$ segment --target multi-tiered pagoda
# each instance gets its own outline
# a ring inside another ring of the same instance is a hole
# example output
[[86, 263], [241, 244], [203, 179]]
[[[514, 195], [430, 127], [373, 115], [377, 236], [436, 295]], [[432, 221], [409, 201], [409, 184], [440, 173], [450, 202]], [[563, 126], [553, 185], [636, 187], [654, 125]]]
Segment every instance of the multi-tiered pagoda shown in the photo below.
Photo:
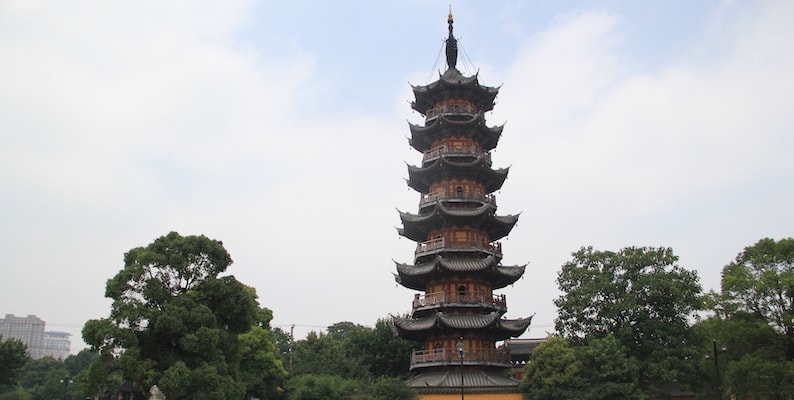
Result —
[[496, 215], [496, 200], [493, 193], [502, 187], [509, 169], [493, 169], [490, 151], [496, 148], [503, 128], [486, 126], [484, 113], [492, 111], [498, 88], [481, 85], [476, 76], [464, 76], [457, 68], [457, 41], [453, 34], [453, 18], [449, 14], [449, 36], [446, 42], [447, 70], [432, 84], [412, 87], [415, 99], [410, 106], [425, 117], [424, 125], [410, 125], [410, 145], [423, 154], [421, 166], [408, 166], [408, 185], [421, 194], [417, 214], [400, 212], [403, 227], [398, 230], [400, 235], [417, 242], [413, 264], [397, 263], [396, 281], [403, 286], [421, 292], [415, 295], [410, 318], [396, 318], [394, 325], [399, 336], [423, 343], [421, 349], [412, 354], [410, 368], [415, 374], [406, 384], [418, 391], [423, 399], [447, 398], [454, 394], [489, 394], [488, 398], [505, 399], [520, 399], [518, 382], [506, 373], [511, 366], [509, 353], [497, 348], [497, 342], [521, 335], [529, 326], [532, 318], [504, 319], [507, 308], [506, 297], [494, 292], [513, 283], [523, 275], [526, 266], [502, 266], [502, 246], [498, 241], [508, 235], [518, 220], [516, 215]]

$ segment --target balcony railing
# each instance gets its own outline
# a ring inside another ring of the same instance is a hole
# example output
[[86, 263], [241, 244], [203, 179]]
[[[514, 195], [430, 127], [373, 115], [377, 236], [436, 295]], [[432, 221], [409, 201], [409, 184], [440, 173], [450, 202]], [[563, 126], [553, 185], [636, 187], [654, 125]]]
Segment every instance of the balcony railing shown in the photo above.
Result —
[[417, 243], [415, 252], [415, 256], [419, 256], [434, 252], [443, 249], [461, 250], [482, 249], [500, 257], [502, 253], [501, 242], [479, 242], [463, 242], [455, 243], [447, 248], [445, 239], [443, 237]]
[[502, 308], [506, 308], [506, 296], [490, 294], [486, 292], [468, 292], [464, 293], [458, 292], [436, 292], [423, 295], [416, 294], [413, 303], [413, 308], [423, 307], [449, 303], [483, 304], [490, 305]]
[[[461, 363], [461, 359], [458, 352], [450, 349], [437, 349], [433, 350], [419, 350], [412, 353], [410, 368], [435, 365], [457, 365]], [[510, 353], [499, 350], [476, 350], [474, 351], [464, 351], [463, 363], [466, 365], [479, 365], [510, 364]]]
[[[463, 155], [478, 156], [481, 152], [473, 145], [461, 147], [457, 147], [448, 145], [441, 145], [428, 150], [423, 153], [423, 163], [443, 155]], [[488, 162], [491, 162], [491, 152], [486, 152], [481, 154], [486, 157]]]
[[427, 110], [426, 115], [426, 121], [436, 118], [439, 114], [465, 114], [472, 115], [476, 114], [479, 110], [472, 105], [449, 104]]
[[443, 200], [474, 200], [489, 203], [496, 207], [495, 194], [471, 193], [459, 192], [457, 193], [448, 195], [445, 193], [434, 193], [424, 194], [421, 196], [419, 206], [423, 206], [427, 204]]

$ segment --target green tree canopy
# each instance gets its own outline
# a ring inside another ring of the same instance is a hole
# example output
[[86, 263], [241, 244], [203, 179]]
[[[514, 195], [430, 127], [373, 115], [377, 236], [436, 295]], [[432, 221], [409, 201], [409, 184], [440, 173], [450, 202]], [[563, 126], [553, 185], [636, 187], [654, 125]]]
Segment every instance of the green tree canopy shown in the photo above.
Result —
[[26, 347], [22, 342], [17, 339], [10, 339], [4, 340], [0, 334], [0, 390], [4, 386], [12, 387], [16, 385], [19, 373], [22, 368], [29, 359], [26, 353]]
[[[268, 330], [272, 312], [259, 307], [255, 290], [239, 282], [232, 276], [219, 276], [233, 261], [221, 242], [202, 236], [182, 236], [174, 231], [147, 246], [131, 249], [124, 257], [124, 268], [107, 282], [106, 295], [112, 302], [109, 318], [88, 321], [83, 329], [83, 339], [101, 355], [97, 362], [105, 364], [106, 368], [93, 368], [90, 381], [104, 384], [115, 381], [109, 378], [113, 371], [120, 370], [124, 379], [131, 381], [143, 389], [157, 384], [169, 399], [208, 399], [242, 398], [246, 395], [261, 394], [263, 390], [276, 386], [286, 373], [275, 356], [262, 358], [261, 351], [274, 353], [274, 347], [253, 348], [251, 342], [273, 341], [263, 330]], [[260, 372], [258, 381], [241, 370], [241, 363]]]
[[574, 347], [563, 337], [553, 337], [540, 344], [533, 353], [531, 361], [527, 364], [525, 377], [522, 384], [533, 400], [562, 399], [589, 400], [638, 400], [648, 398], [640, 390], [636, 380], [638, 367], [636, 361], [626, 355], [625, 349], [612, 334], [602, 338], [594, 339]]
[[553, 301], [559, 310], [555, 328], [561, 335], [577, 343], [589, 340], [604, 338], [611, 334], [626, 350], [626, 355], [638, 362], [638, 375], [636, 379], [646, 393], [651, 393], [661, 384], [675, 380], [683, 380], [691, 371], [691, 365], [685, 361], [696, 351], [690, 328], [690, 321], [696, 318], [696, 312], [702, 308], [702, 291], [696, 272], [687, 270], [677, 265], [678, 259], [670, 248], [629, 247], [616, 252], [594, 250], [589, 246], [573, 253], [573, 259], [562, 266], [556, 280], [563, 295]]
[[533, 352], [531, 362], [527, 364], [523, 384], [527, 389], [532, 400], [578, 400], [583, 399], [584, 382], [581, 376], [582, 366], [568, 340], [562, 337], [555, 336], [548, 339], [539, 345]]
[[724, 267], [722, 274], [721, 306], [728, 315], [738, 312], [744, 312], [762, 317], [766, 323], [785, 336], [786, 342], [785, 358], [789, 361], [794, 361], [794, 239], [789, 238], [776, 241], [770, 238], [765, 238], [753, 245], [745, 248], [734, 261]]

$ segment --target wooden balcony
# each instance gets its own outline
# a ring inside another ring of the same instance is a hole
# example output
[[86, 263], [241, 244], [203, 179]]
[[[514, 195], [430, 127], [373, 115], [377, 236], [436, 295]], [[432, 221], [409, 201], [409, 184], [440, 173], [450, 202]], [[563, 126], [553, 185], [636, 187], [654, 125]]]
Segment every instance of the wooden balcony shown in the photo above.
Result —
[[506, 295], [499, 295], [489, 294], [485, 292], [468, 292], [464, 293], [454, 292], [450, 293], [444, 292], [437, 292], [435, 293], [429, 293], [422, 295], [417, 294], [414, 299], [413, 304], [414, 309], [425, 307], [430, 307], [445, 304], [450, 304], [457, 303], [473, 305], [484, 305], [497, 307], [506, 309]]
[[427, 110], [425, 117], [427, 122], [432, 120], [443, 114], [460, 115], [473, 116], [479, 112], [477, 108], [471, 105], [466, 105], [455, 104], [451, 105], [445, 105], [431, 109]]
[[485, 203], [489, 203], [496, 207], [495, 194], [471, 193], [465, 193], [461, 192], [449, 195], [445, 193], [435, 193], [423, 194], [420, 199], [419, 206], [422, 207], [430, 203], [434, 203], [440, 201], [479, 201]]
[[457, 147], [446, 145], [436, 147], [424, 152], [422, 161], [425, 163], [441, 156], [442, 155], [463, 155], [477, 157], [481, 154], [484, 155], [489, 163], [491, 162], [491, 152], [482, 153], [473, 145], [461, 147]]
[[[429, 366], [461, 365], [461, 359], [457, 351], [450, 349], [436, 349], [434, 350], [422, 350], [414, 351], [411, 358], [410, 369]], [[502, 350], [497, 350], [464, 351], [463, 361], [463, 365], [489, 365], [510, 366], [510, 354]]]
[[501, 256], [502, 253], [501, 242], [479, 243], [470, 242], [458, 243], [451, 243], [448, 247], [444, 237], [417, 243], [415, 254], [416, 257], [439, 252], [442, 250], [459, 251], [473, 251], [482, 250], [497, 256]]

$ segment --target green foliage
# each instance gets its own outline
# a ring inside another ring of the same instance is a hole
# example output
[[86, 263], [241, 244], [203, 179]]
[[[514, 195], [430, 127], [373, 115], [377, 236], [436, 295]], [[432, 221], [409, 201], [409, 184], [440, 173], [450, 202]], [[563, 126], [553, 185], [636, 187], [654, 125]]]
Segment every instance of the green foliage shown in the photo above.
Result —
[[411, 389], [406, 386], [402, 378], [392, 377], [382, 377], [362, 387], [360, 391], [352, 399], [369, 400], [413, 400], [417, 398], [416, 393]]
[[366, 379], [370, 377], [367, 367], [363, 363], [363, 357], [359, 354], [348, 354], [345, 350], [345, 343], [327, 334], [310, 332], [305, 339], [295, 343], [294, 356], [294, 365], [291, 373], [295, 375], [312, 374], [321, 375], [338, 376], [345, 379]]
[[739, 311], [762, 317], [766, 323], [785, 336], [786, 342], [785, 359], [794, 362], [794, 239], [789, 238], [776, 241], [766, 237], [753, 245], [745, 248], [733, 262], [724, 267], [722, 274], [722, 283], [721, 304], [728, 316]]
[[312, 374], [305, 374], [291, 378], [288, 383], [286, 391], [288, 400], [347, 400], [351, 398], [357, 390], [359, 385], [358, 381], [344, 378], [334, 375]]
[[[246, 385], [248, 395], [264, 399], [275, 397], [283, 385], [287, 375], [281, 360], [277, 358], [275, 345], [271, 331], [259, 326], [254, 326], [247, 332], [239, 336], [240, 344], [240, 352], [242, 356], [240, 367], [243, 381]], [[270, 377], [263, 381], [262, 377]]]
[[89, 349], [82, 349], [78, 354], [74, 355], [70, 355], [64, 359], [64, 365], [69, 372], [70, 376], [76, 376], [82, 371], [87, 369], [94, 360], [98, 358], [98, 353], [94, 352]]
[[109, 318], [88, 321], [83, 329], [83, 338], [100, 356], [85, 375], [85, 382], [91, 393], [97, 394], [113, 390], [118, 381], [117, 371], [126, 380], [134, 382], [138, 387], [147, 388], [157, 384], [169, 399], [213, 399], [242, 398], [247, 394], [263, 394], [280, 383], [286, 373], [274, 354], [275, 348], [267, 331], [273, 312], [259, 307], [255, 290], [239, 282], [232, 276], [218, 277], [233, 262], [221, 243], [203, 236], [181, 236], [174, 231], [148, 245], [130, 250], [124, 257], [125, 267], [106, 283], [106, 296], [113, 300]]
[[577, 358], [574, 350], [566, 339], [562, 337], [552, 337], [540, 344], [533, 352], [531, 362], [527, 364], [523, 384], [528, 392], [531, 400], [577, 400], [583, 398], [581, 392], [584, 386], [584, 382], [581, 376], [582, 370], [582, 363]]
[[556, 281], [564, 294], [554, 301], [558, 309], [556, 328], [559, 333], [577, 343], [603, 338], [611, 333], [626, 350], [626, 354], [638, 363], [636, 380], [646, 394], [652, 393], [659, 385], [669, 381], [682, 380], [691, 373], [691, 365], [685, 361], [692, 356], [695, 349], [690, 329], [690, 322], [702, 307], [703, 302], [697, 274], [677, 266], [678, 259], [669, 248], [628, 247], [617, 252], [596, 251], [591, 248], [583, 248], [573, 254], [573, 260], [563, 265]]
[[649, 397], [640, 390], [637, 380], [638, 366], [637, 361], [627, 355], [625, 347], [611, 334], [603, 338], [594, 339], [574, 345], [563, 337], [552, 337], [538, 346], [533, 353], [531, 361], [526, 367], [526, 373], [522, 386], [533, 400], [562, 399], [591, 400], [640, 400]]
[[639, 368], [637, 361], [627, 356], [625, 347], [611, 334], [605, 337], [589, 341], [586, 345], [576, 348], [577, 358], [581, 363], [581, 376], [585, 383], [583, 390], [583, 397], [588, 400], [637, 400], [647, 398], [640, 390], [637, 380]]
[[16, 385], [18, 376], [20, 371], [29, 359], [26, 353], [26, 347], [21, 341], [14, 339], [3, 340], [3, 338], [0, 334], [0, 390], [5, 386], [12, 387]]
[[794, 362], [763, 357], [757, 354], [747, 354], [738, 360], [730, 363], [725, 374], [725, 378], [729, 382], [728, 387], [730, 392], [740, 399], [791, 400], [794, 396]]
[[83, 392], [90, 397], [95, 397], [109, 393], [115, 392], [122, 384], [123, 380], [119, 365], [118, 359], [106, 354], [101, 354], [95, 358], [89, 366], [77, 375], [77, 379]]
[[330, 326], [326, 334], [314, 332], [310, 332], [306, 339], [295, 342], [293, 375], [314, 374], [336, 375], [348, 379], [372, 380], [382, 377], [405, 377], [408, 372], [411, 351], [414, 343], [396, 336], [391, 328], [391, 318], [382, 318], [377, 321], [374, 329], [345, 321]]
[[23, 368], [20, 374], [20, 385], [30, 393], [32, 400], [38, 400], [61, 399], [66, 396], [70, 398], [78, 389], [63, 362], [49, 357], [29, 361]]
[[31, 400], [31, 395], [25, 389], [20, 386], [15, 386], [15, 387], [4, 390], [0, 387], [0, 400]]

